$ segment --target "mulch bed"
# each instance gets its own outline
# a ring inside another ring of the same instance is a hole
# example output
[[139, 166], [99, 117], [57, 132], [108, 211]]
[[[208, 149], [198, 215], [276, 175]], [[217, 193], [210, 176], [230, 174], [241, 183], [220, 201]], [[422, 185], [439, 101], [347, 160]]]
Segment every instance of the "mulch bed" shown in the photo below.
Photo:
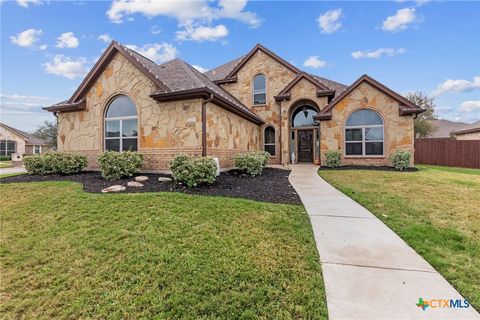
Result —
[[344, 165], [346, 166], [342, 166], [334, 168], [330, 167], [326, 167], [324, 166], [319, 168], [319, 170], [367, 170], [386, 171], [407, 172], [414, 172], [419, 170], [418, 168], [412, 167], [407, 168], [401, 171], [394, 168], [395, 167], [387, 166], [371, 166], [351, 165]]
[[248, 177], [241, 174], [235, 170], [221, 173], [214, 184], [210, 186], [199, 186], [195, 188], [189, 189], [184, 186], [174, 182], [159, 182], [158, 177], [169, 177], [168, 175], [162, 174], [140, 174], [149, 177], [149, 181], [141, 182], [145, 187], [127, 187], [127, 182], [135, 180], [133, 178], [108, 181], [102, 178], [99, 172], [83, 172], [78, 174], [62, 176], [63, 175], [48, 175], [44, 176], [36, 175], [24, 175], [4, 178], [0, 179], [1, 183], [37, 182], [48, 181], [72, 181], [82, 183], [84, 191], [95, 193], [100, 193], [102, 189], [106, 188], [113, 185], [122, 185], [126, 187], [126, 191], [118, 193], [154, 192], [171, 191], [202, 195], [211, 195], [244, 198], [259, 201], [277, 203], [301, 204], [300, 198], [288, 181], [289, 170], [266, 168], [260, 177]]

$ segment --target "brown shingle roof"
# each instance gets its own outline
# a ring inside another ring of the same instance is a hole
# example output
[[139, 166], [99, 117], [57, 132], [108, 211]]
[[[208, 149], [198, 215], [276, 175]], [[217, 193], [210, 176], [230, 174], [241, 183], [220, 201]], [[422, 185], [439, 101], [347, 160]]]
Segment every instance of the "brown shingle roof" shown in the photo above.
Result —
[[206, 72], [204, 74], [213, 81], [216, 81], [221, 80], [227, 77], [230, 72], [238, 65], [245, 56], [241, 56], [217, 67]]
[[434, 126], [436, 130], [428, 137], [433, 138], [449, 138], [451, 133], [456, 130], [460, 130], [469, 124], [462, 122], [456, 122], [448, 120], [441, 119], [437, 119], [435, 120], [430, 120], [429, 122]]
[[3, 123], [0, 123], [0, 125], [9, 130], [24, 138], [25, 140], [26, 145], [39, 145], [43, 146], [46, 145], [45, 141], [34, 136], [33, 135], [21, 130], [14, 128]]
[[451, 133], [456, 135], [469, 133], [476, 132], [480, 131], [480, 120], [478, 121], [473, 123], [465, 126], [459, 130], [453, 132]]

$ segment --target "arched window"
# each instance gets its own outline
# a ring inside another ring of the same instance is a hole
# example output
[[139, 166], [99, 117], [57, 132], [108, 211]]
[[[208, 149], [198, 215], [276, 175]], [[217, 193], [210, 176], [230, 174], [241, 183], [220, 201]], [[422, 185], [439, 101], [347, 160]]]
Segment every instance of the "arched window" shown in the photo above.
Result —
[[0, 140], [0, 155], [3, 156], [11, 156], [12, 153], [16, 153], [17, 145], [16, 141], [8, 140]]
[[292, 117], [292, 126], [293, 128], [304, 127], [309, 127], [316, 126], [319, 124], [314, 120], [314, 116], [318, 113], [314, 107], [306, 105], [302, 106], [304, 107], [299, 107], [293, 112]]
[[273, 127], [269, 126], [265, 128], [264, 133], [264, 150], [269, 153], [270, 153], [271, 156], [275, 156], [275, 130]]
[[105, 115], [105, 150], [120, 151], [137, 151], [138, 134], [137, 125], [137, 114], [135, 106], [131, 99], [124, 95], [119, 95], [110, 102]]
[[253, 104], [256, 105], [262, 105], [266, 104], [266, 80], [264, 75], [262, 74], [258, 74], [260, 75], [255, 76], [253, 80]]
[[375, 111], [368, 109], [362, 109], [352, 113], [347, 120], [345, 127], [345, 154], [353, 156], [379, 156], [384, 154], [384, 125], [382, 117]]

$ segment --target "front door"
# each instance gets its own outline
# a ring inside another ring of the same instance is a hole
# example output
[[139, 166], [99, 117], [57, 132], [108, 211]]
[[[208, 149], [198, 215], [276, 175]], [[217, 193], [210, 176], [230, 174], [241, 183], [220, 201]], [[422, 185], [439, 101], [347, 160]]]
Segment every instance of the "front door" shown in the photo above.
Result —
[[298, 162], [313, 162], [313, 130], [298, 130]]

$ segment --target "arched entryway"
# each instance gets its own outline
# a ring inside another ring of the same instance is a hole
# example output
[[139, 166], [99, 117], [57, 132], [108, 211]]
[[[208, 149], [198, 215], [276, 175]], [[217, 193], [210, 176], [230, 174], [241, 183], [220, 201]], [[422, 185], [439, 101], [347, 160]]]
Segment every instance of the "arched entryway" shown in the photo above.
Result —
[[320, 135], [318, 122], [313, 117], [318, 114], [319, 110], [318, 106], [314, 102], [307, 100], [297, 102], [291, 109], [289, 125], [290, 123], [290, 161], [295, 163], [302, 162], [317, 162], [314, 160], [319, 158]]

